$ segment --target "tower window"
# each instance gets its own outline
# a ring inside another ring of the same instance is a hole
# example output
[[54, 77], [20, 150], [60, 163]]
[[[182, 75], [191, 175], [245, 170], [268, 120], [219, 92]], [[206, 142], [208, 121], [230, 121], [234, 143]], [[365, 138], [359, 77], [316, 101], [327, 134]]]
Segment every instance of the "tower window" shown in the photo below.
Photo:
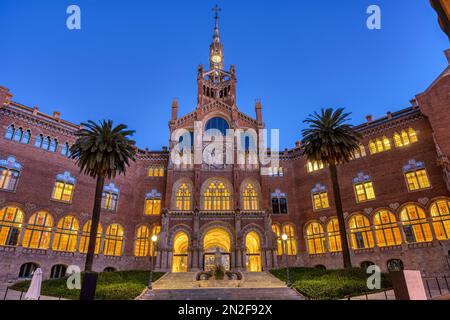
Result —
[[214, 134], [214, 130], [215, 131], [219, 130], [222, 135], [226, 135], [228, 129], [230, 128], [228, 122], [224, 119], [220, 117], [214, 117], [206, 122], [205, 129], [205, 133], [208, 134], [208, 131], [211, 130], [211, 134]]

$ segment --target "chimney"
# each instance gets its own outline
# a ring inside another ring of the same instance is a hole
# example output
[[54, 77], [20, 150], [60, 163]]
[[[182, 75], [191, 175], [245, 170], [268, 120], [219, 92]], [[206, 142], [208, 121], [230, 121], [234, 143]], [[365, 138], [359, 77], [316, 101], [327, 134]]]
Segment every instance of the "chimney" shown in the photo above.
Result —
[[168, 147], [167, 146], [163, 146], [162, 149], [163, 152], [167, 152], [168, 151]]
[[10, 104], [9, 103], [12, 97], [12, 95], [8, 89], [4, 87], [0, 86], [0, 107], [4, 105]]
[[262, 124], [262, 104], [260, 99], [257, 99], [255, 104], [256, 118], [258, 122], [258, 124]]
[[171, 120], [174, 121], [177, 119], [178, 109], [178, 101], [175, 97], [172, 101], [172, 113]]
[[368, 124], [372, 122], [373, 120], [373, 116], [371, 115], [367, 115], [366, 118]]
[[387, 116], [388, 120], [392, 119], [392, 112], [388, 111], [387, 114]]
[[301, 148], [301, 141], [296, 141], [295, 144], [296, 149], [297, 148]]
[[54, 111], [53, 114], [53, 118], [54, 118], [58, 120], [60, 119], [61, 113], [58, 111]]
[[37, 115], [39, 111], [39, 107], [37, 105], [33, 107], [33, 115]]

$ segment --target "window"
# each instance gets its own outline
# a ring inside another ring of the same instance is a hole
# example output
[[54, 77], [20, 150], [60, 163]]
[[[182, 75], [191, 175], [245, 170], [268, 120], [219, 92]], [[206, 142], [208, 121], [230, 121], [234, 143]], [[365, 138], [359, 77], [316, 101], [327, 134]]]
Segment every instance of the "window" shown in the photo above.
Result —
[[394, 134], [394, 142], [396, 147], [404, 147], [414, 143], [418, 142], [418, 139], [417, 134], [415, 130], [411, 128], [407, 129], [409, 130], [402, 130], [400, 133], [396, 132]]
[[374, 140], [370, 140], [369, 143], [369, 150], [371, 154], [375, 154], [391, 150], [391, 143], [390, 139], [385, 136], [382, 138], [378, 138]]
[[387, 267], [389, 272], [401, 271], [404, 270], [404, 266], [402, 260], [398, 259], [392, 259], [387, 262]]
[[332, 252], [338, 252], [342, 251], [341, 237], [340, 232], [338, 220], [337, 218], [332, 218], [328, 223], [327, 227], [328, 241], [329, 251]]
[[176, 209], [182, 211], [187, 211], [191, 210], [191, 193], [189, 188], [187, 184], [183, 183], [178, 189], [176, 193]]
[[226, 211], [231, 210], [231, 196], [229, 191], [223, 182], [211, 182], [208, 187], [205, 191], [203, 196], [204, 198], [204, 210], [209, 211]]
[[321, 224], [317, 222], [312, 222], [307, 225], [306, 232], [306, 234], [308, 246], [308, 253], [312, 255], [317, 254], [321, 254], [326, 252], [326, 247], [325, 234], [323, 228]]
[[34, 272], [39, 266], [35, 263], [24, 263], [20, 268], [19, 274], [19, 278], [31, 278]]
[[435, 231], [438, 240], [446, 240], [450, 239], [450, 200], [437, 200], [431, 207], [431, 214], [433, 223], [433, 227]]
[[22, 243], [23, 248], [40, 249], [45, 249], [45, 250], [49, 248], [51, 235], [53, 224], [53, 220], [50, 214], [44, 211], [40, 211], [32, 215], [28, 221], [28, 224], [25, 231]]
[[17, 246], [19, 239], [21, 233], [24, 216], [23, 212], [19, 209], [15, 207], [4, 207], [0, 212], [0, 246]]
[[119, 224], [113, 224], [108, 227], [105, 235], [104, 250], [104, 255], [107, 256], [121, 256], [122, 254], [123, 238], [124, 234], [123, 229]]
[[72, 184], [59, 181], [56, 181], [55, 184], [52, 196], [52, 199], [55, 200], [65, 202], [71, 202], [73, 193], [74, 185]]
[[15, 191], [20, 173], [16, 170], [10, 169], [4, 167], [0, 167], [0, 190], [13, 191]]
[[351, 238], [352, 245], [353, 249], [365, 249], [374, 247], [374, 241], [369, 219], [360, 214], [354, 216], [350, 219], [349, 223]]
[[408, 205], [401, 210], [400, 216], [402, 223], [405, 236], [408, 243], [412, 243], [431, 242], [433, 238], [430, 226], [426, 218], [424, 210], [416, 205]]
[[421, 169], [419, 170], [405, 173], [405, 175], [409, 191], [415, 191], [417, 190], [430, 188], [430, 185], [427, 173], [425, 169]]
[[148, 170], [148, 176], [151, 177], [164, 177], [164, 167], [160, 166], [161, 167], [150, 167]]
[[277, 255], [280, 256], [283, 254], [282, 242], [281, 237], [281, 233], [280, 226], [276, 224], [272, 224], [272, 230], [275, 235], [276, 235], [277, 243]]
[[310, 173], [318, 171], [323, 169], [324, 167], [324, 165], [322, 161], [308, 161], [307, 164], [307, 172]]
[[146, 199], [145, 208], [145, 215], [159, 215], [161, 211], [161, 199]]
[[281, 193], [280, 190], [276, 190], [276, 192], [272, 194], [272, 210], [273, 214], [286, 214], [288, 213], [287, 202], [286, 194], [285, 193]]
[[102, 199], [102, 209], [106, 210], [115, 211], [117, 210], [118, 194], [109, 192], [103, 192]]
[[64, 143], [61, 148], [61, 155], [66, 156], [70, 156], [70, 148], [68, 143]]
[[13, 141], [20, 142], [22, 139], [23, 132], [22, 128], [19, 128], [15, 130], [13, 138]]
[[367, 182], [366, 182], [354, 184], [354, 187], [356, 198], [357, 203], [363, 202], [375, 199], [375, 194], [373, 186], [373, 182], [369, 181]]
[[67, 268], [65, 265], [60, 264], [52, 266], [51, 271], [50, 278], [52, 279], [56, 279], [63, 278], [66, 276]]
[[56, 232], [54, 236], [53, 245], [52, 247], [54, 251], [71, 252], [76, 252], [76, 247], [78, 235], [79, 224], [77, 219], [72, 216], [66, 216], [59, 221]]
[[353, 152], [353, 159], [358, 159], [364, 157], [366, 157], [366, 150], [364, 145], [362, 144], [360, 144], [358, 149]]
[[[151, 237], [155, 236], [158, 236], [158, 238], [161, 231], [161, 226], [157, 225], [152, 228], [152, 230]], [[150, 255], [156, 256], [156, 248], [154, 247], [155, 243], [153, 242], [151, 242], [150, 245]], [[157, 244], [156, 242], [156, 246], [157, 248]]]
[[328, 196], [327, 192], [321, 192], [319, 193], [315, 193], [312, 195], [313, 199], [313, 206], [314, 210], [321, 210], [329, 208], [329, 203]]
[[135, 244], [135, 256], [138, 257], [142, 257], [149, 256], [151, 239], [150, 231], [149, 227], [144, 225], [144, 226], [139, 227], [137, 230]]
[[284, 171], [283, 167], [268, 167], [268, 175], [274, 177], [283, 177], [284, 175]]
[[57, 139], [52, 139], [54, 140], [51, 140], [49, 147], [48, 151], [49, 150], [51, 152], [56, 152], [58, 144]]
[[43, 139], [43, 135], [41, 134], [39, 135], [37, 135], [35, 141], [35, 147], [40, 148], [42, 147]]
[[41, 148], [45, 150], [49, 150], [51, 141], [50, 137], [47, 137], [43, 139], [41, 146]]
[[15, 129], [14, 125], [10, 125], [7, 129], [5, 133], [5, 138], [8, 140], [12, 140], [14, 136], [15, 130]]
[[259, 209], [258, 202], [258, 195], [253, 186], [251, 183], [248, 183], [243, 192], [244, 211], [254, 211]]
[[374, 223], [375, 233], [377, 241], [377, 246], [382, 247], [400, 245], [402, 242], [402, 237], [400, 231], [398, 227], [396, 218], [392, 212], [385, 210], [380, 210], [375, 213], [374, 218]]
[[360, 265], [361, 269], [362, 269], [366, 271], [370, 266], [374, 266], [375, 264], [374, 262], [370, 261], [363, 261], [363, 263], [362, 261]]
[[30, 130], [25, 130], [27, 131], [24, 131], [20, 142], [25, 144], [29, 144], [29, 143], [31, 139], [31, 134]]
[[[88, 222], [84, 224], [80, 240], [79, 248], [79, 252], [85, 254], [88, 252], [89, 241], [90, 237], [91, 227], [92, 221], [88, 221]], [[102, 234], [102, 227], [100, 223], [98, 226], [94, 253], [99, 255], [100, 250], [100, 246]]]
[[285, 242], [285, 248], [287, 255], [293, 256], [297, 255], [297, 246], [295, 234], [295, 229], [294, 225], [291, 224], [287, 224], [283, 226], [283, 234], [286, 234], [288, 237], [286, 241]]
[[[222, 135], [226, 135], [228, 128], [229, 130], [229, 125], [227, 121], [225, 119], [218, 117], [214, 117], [207, 121], [205, 127], [205, 134], [211, 134], [211, 135], [215, 134], [219, 131]], [[212, 130], [209, 132], [207, 131]]]

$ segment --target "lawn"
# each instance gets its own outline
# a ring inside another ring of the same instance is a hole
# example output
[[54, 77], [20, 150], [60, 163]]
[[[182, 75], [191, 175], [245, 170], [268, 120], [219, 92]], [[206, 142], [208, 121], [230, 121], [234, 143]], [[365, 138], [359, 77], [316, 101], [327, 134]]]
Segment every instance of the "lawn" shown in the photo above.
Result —
[[[100, 273], [97, 285], [96, 296], [96, 300], [132, 300], [141, 294], [147, 285], [149, 278], [149, 271], [120, 271], [118, 272], [106, 272]], [[68, 290], [66, 283], [67, 278], [62, 278], [60, 279], [48, 280], [43, 282], [41, 292], [42, 295], [66, 298], [67, 299], [79, 299], [80, 290]], [[29, 281], [21, 281], [10, 287], [10, 289], [20, 291], [26, 291], [29, 286]], [[154, 272], [152, 278], [154, 282], [161, 277], [165, 273], [160, 273]]]
[[[307, 298], [324, 300], [337, 299], [341, 299], [350, 296], [355, 296], [363, 294], [377, 292], [367, 288], [367, 278], [370, 276], [362, 269], [357, 268], [346, 270], [326, 270], [315, 268], [290, 268], [290, 271], [293, 287]], [[391, 282], [388, 274], [382, 274], [381, 281], [381, 289], [386, 289], [391, 287]], [[286, 269], [281, 269], [277, 270], [272, 270], [271, 273], [280, 279], [286, 282]]]

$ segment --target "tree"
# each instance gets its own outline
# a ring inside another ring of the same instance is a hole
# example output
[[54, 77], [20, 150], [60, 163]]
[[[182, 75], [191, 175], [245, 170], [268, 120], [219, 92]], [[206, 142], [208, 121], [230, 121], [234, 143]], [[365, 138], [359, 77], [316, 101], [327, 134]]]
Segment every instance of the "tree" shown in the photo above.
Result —
[[302, 154], [310, 161], [322, 161], [324, 165], [328, 166], [332, 182], [335, 207], [339, 224], [343, 255], [344, 268], [351, 268], [351, 261], [343, 212], [338, 175], [337, 166], [350, 161], [354, 153], [359, 147], [359, 142], [363, 135], [354, 130], [353, 126], [347, 123], [350, 113], [345, 113], [343, 107], [334, 111], [332, 108], [322, 109], [320, 115], [316, 112], [308, 117], [304, 122], [310, 126], [302, 131], [303, 140], [302, 145]]
[[70, 149], [70, 158], [74, 159], [81, 172], [96, 179], [96, 185], [89, 242], [85, 265], [85, 272], [80, 299], [94, 299], [97, 278], [97, 274], [92, 272], [92, 267], [94, 258], [97, 235], [100, 218], [102, 196], [105, 180], [114, 178], [118, 174], [125, 174], [127, 168], [130, 164], [130, 160], [135, 161], [136, 148], [135, 141], [129, 139], [135, 132], [131, 130], [127, 130], [127, 126], [122, 124], [114, 127], [112, 120], [105, 120], [98, 123], [91, 121], [82, 124], [82, 128], [75, 133], [77, 139]]

